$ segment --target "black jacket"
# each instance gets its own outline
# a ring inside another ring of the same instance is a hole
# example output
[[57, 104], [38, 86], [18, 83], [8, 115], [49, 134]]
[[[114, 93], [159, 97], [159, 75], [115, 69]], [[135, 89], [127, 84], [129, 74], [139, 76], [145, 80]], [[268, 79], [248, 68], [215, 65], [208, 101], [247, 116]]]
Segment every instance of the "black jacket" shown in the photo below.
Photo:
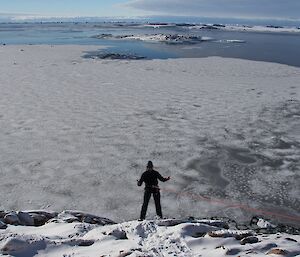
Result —
[[144, 181], [145, 185], [145, 188], [158, 188], [158, 180], [164, 182], [168, 180], [168, 178], [165, 178], [160, 175], [160, 173], [154, 170], [146, 170], [142, 175], [139, 181], [138, 182], [138, 186], [141, 186]]

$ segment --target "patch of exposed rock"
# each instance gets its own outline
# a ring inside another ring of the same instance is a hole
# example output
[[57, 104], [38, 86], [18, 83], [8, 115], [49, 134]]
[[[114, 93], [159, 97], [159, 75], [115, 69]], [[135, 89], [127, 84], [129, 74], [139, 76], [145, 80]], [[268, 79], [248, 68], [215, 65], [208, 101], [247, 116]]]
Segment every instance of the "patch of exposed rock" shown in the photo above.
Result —
[[0, 229], [6, 229], [7, 228], [7, 224], [0, 220]]
[[[122, 40], [136, 40], [154, 42], [158, 42], [172, 44], [193, 44], [198, 43], [203, 41], [203, 38], [200, 36], [191, 35], [171, 34], [165, 34], [159, 33], [161, 34], [154, 34], [134, 35], [122, 35], [102, 34], [101, 34], [93, 36], [91, 37], [99, 39]], [[204, 40], [207, 41], [207, 39]]]
[[83, 58], [94, 59], [100, 59], [117, 60], [138, 60], [145, 59], [146, 57], [138, 55], [132, 54], [111, 53], [94, 52], [89, 52], [83, 56]]
[[242, 239], [241, 239], [240, 243], [243, 245], [247, 244], [251, 244], [258, 243], [259, 241], [259, 239], [255, 236], [248, 236], [250, 237], [246, 237]]
[[19, 212], [11, 211], [2, 211], [0, 214], [0, 229], [6, 229], [8, 225], [12, 225], [19, 226], [17, 225], [26, 226], [42, 226], [49, 222], [66, 223], [80, 222], [84, 223], [95, 224], [104, 226], [105, 225], [116, 224], [112, 220], [105, 218], [99, 217], [95, 215], [77, 211], [64, 211], [60, 213], [55, 212], [39, 211], [17, 211]]
[[283, 249], [275, 248], [277, 249], [273, 249], [268, 252], [267, 255], [279, 255], [286, 256], [288, 253], [289, 252]]

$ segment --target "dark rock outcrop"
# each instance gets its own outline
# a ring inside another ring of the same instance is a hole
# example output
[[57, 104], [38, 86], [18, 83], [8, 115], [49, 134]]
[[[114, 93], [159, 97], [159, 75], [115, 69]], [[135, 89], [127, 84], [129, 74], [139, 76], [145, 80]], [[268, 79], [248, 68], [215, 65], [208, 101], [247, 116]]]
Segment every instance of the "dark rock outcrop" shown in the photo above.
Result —
[[240, 242], [242, 245], [249, 244], [253, 244], [259, 242], [259, 239], [257, 237], [253, 236], [251, 236], [243, 238]]
[[7, 227], [7, 226], [4, 222], [0, 220], [0, 229], [6, 229]]
[[19, 225], [20, 223], [19, 217], [18, 216], [15, 212], [11, 212], [7, 214], [6, 214], [4, 218], [4, 222], [7, 224], [14, 225]]

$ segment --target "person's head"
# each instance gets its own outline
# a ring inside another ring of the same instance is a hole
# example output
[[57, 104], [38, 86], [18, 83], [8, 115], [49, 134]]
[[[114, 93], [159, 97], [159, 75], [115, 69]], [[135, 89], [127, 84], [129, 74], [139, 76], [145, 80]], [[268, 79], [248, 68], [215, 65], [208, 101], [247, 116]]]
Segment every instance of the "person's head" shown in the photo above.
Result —
[[148, 161], [147, 166], [147, 170], [152, 170], [153, 169], [153, 165], [152, 161]]

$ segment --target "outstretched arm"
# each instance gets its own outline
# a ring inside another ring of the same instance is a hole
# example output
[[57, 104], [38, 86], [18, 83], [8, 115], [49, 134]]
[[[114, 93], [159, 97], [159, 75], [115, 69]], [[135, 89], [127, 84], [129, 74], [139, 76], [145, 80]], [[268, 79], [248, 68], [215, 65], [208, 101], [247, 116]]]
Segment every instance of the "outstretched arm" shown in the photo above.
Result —
[[140, 179], [141, 180], [137, 180], [137, 185], [140, 186], [141, 186], [144, 180], [143, 175], [142, 175]]
[[170, 180], [170, 176], [165, 178], [166, 177], [161, 176], [159, 172], [157, 172], [157, 177], [160, 181], [165, 182], [169, 180]]

